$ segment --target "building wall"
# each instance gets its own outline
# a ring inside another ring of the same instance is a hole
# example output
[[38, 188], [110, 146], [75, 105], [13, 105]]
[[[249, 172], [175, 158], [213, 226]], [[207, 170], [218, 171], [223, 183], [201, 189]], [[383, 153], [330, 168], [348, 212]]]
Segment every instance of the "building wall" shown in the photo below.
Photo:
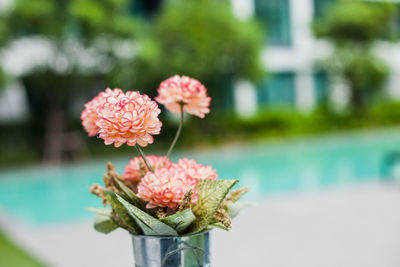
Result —
[[[253, 90], [293, 90], [294, 97], [293, 102], [288, 96], [287, 104], [306, 112], [312, 110], [318, 102], [322, 95], [326, 94], [330, 101], [339, 106], [346, 106], [348, 94], [348, 87], [340, 80], [333, 83], [328, 83], [326, 78], [322, 78], [315, 66], [315, 62], [325, 58], [331, 54], [333, 48], [328, 42], [315, 39], [311, 31], [311, 26], [314, 16], [321, 15], [321, 10], [334, 0], [231, 0], [235, 14], [242, 19], [246, 19], [254, 15], [262, 21], [267, 19], [259, 15], [260, 11], [256, 8], [267, 9], [276, 4], [271, 8], [279, 9], [287, 4], [289, 18], [283, 24], [289, 23], [289, 28], [281, 27], [282, 31], [290, 31], [289, 39], [284, 33], [281, 42], [276, 40], [276, 28], [273, 32], [272, 42], [267, 41], [261, 59], [272, 78], [260, 85], [253, 85]], [[387, 85], [388, 96], [395, 98], [400, 98], [400, 44], [383, 42], [376, 47], [376, 54], [385, 60], [391, 68], [392, 73]], [[269, 101], [259, 93], [253, 93], [259, 97], [252, 103], [257, 106], [273, 105], [273, 99]], [[274, 80], [278, 75], [283, 79], [294, 79], [294, 85], [292, 89], [284, 87], [283, 84], [291, 84]], [[249, 101], [245, 98], [237, 97], [237, 101]], [[240, 86], [236, 86], [235, 90], [241, 91]], [[244, 104], [236, 103], [236, 108]], [[292, 73], [291, 77], [283, 74]], [[276, 22], [277, 18], [269, 22]], [[250, 109], [257, 111], [257, 107]], [[250, 116], [247, 111], [246, 116]]]
[[[328, 56], [332, 51], [332, 47], [328, 42], [314, 39], [310, 26], [315, 15], [321, 15], [321, 10], [333, 0], [231, 0], [234, 13], [239, 18], [244, 20], [256, 15], [261, 22], [265, 22], [265, 28], [266, 44], [260, 60], [268, 71], [269, 77], [258, 84], [252, 84], [247, 81], [237, 81], [234, 86], [233, 98], [235, 107], [239, 114], [246, 116], [250, 116], [256, 112], [259, 107], [266, 106], [285, 106], [294, 107], [306, 112], [312, 110], [318, 102], [322, 95], [326, 95], [332, 102], [341, 107], [347, 105], [348, 89], [344, 83], [339, 81], [333, 84], [327, 82], [327, 78], [322, 76], [315, 67], [315, 62]], [[392, 74], [388, 80], [387, 89], [388, 96], [400, 99], [400, 44], [383, 42], [376, 47], [375, 52], [389, 64]], [[31, 53], [24, 47], [36, 47], [23, 43], [25, 53], [12, 53], [11, 61], [7, 59], [7, 53], [1, 56], [2, 63], [11, 74], [18, 75], [22, 68], [39, 62], [38, 58], [43, 57], [44, 53]], [[21, 105], [27, 105], [21, 93], [9, 93], [14, 90], [12, 86], [0, 95], [0, 101], [8, 104], [11, 102], [3, 99], [11, 97]], [[16, 110], [6, 107], [7, 112], [3, 112], [0, 121], [9, 118], [22, 118], [26, 116], [26, 108]], [[39, 44], [38, 47], [45, 48], [46, 44]], [[152, 0], [152, 4], [160, 2], [157, 0]], [[0, 0], [0, 7], [2, 2], [11, 0]], [[24, 54], [34, 55], [33, 58]], [[272, 10], [271, 15], [266, 13]]]

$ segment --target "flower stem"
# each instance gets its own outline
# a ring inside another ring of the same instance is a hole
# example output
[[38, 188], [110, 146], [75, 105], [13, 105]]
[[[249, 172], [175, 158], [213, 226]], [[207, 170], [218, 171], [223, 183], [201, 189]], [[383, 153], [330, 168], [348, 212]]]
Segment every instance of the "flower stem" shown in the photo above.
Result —
[[144, 153], [138, 144], [136, 144], [135, 147], [137, 150], [139, 154], [142, 158], [144, 162], [146, 167], [147, 167], [148, 171], [153, 172], [154, 172], [154, 170], [151, 165], [148, 161], [145, 154]]
[[169, 157], [177, 141], [178, 140], [181, 133], [183, 124], [184, 112], [183, 110], [184, 104], [181, 104], [180, 107], [180, 123], [176, 134], [174, 138], [172, 143], [171, 144], [165, 157], [167, 158], [165, 159], [166, 161]]

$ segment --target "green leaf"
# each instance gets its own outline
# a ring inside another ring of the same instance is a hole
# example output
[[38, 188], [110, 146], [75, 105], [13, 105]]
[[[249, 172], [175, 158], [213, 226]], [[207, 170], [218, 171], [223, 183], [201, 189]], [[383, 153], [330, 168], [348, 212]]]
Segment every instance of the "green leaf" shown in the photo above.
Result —
[[160, 221], [170, 226], [175, 229], [178, 233], [181, 233], [190, 226], [190, 225], [195, 219], [196, 218], [190, 208], [189, 208], [170, 216], [160, 219]]
[[192, 209], [194, 214], [196, 218], [189, 228], [188, 233], [196, 233], [201, 231], [205, 229], [210, 223], [215, 213], [220, 206], [225, 197], [229, 191], [239, 180], [234, 180], [224, 179], [218, 180], [200, 179], [197, 185], [198, 195], [198, 200], [196, 205]]
[[112, 208], [116, 214], [122, 221], [124, 223], [125, 229], [134, 234], [140, 234], [141, 232], [140, 228], [135, 221], [131, 217], [128, 212], [125, 208], [118, 200], [117, 196], [120, 197], [114, 192], [104, 190], [106, 191], [103, 191], [107, 199], [110, 203]]
[[88, 208], [88, 210], [93, 212], [96, 213], [94, 219], [94, 227], [98, 232], [107, 234], [111, 232], [119, 227], [114, 221], [111, 215], [111, 211], [110, 209], [100, 208]]
[[119, 180], [116, 177], [112, 176], [112, 177], [117, 184], [118, 184], [119, 188], [123, 191], [126, 196], [130, 201], [133, 205], [144, 211], [147, 209], [145, 208], [146, 202], [138, 197], [134, 192]]
[[94, 229], [101, 233], [107, 234], [113, 231], [119, 227], [113, 220], [111, 216], [98, 213], [97, 212], [94, 218]]
[[120, 196], [116, 195], [118, 200], [126, 209], [130, 215], [136, 222], [139, 226], [145, 235], [160, 236], [177, 236], [178, 234], [174, 229], [151, 216], [128, 202]]

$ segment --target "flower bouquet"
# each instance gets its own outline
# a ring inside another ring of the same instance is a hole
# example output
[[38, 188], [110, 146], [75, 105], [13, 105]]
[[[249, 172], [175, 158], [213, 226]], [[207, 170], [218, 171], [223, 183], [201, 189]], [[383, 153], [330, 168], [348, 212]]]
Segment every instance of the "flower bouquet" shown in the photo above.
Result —
[[130, 160], [122, 175], [118, 174], [111, 163], [107, 163], [107, 171], [103, 179], [105, 187], [95, 184], [89, 190], [102, 199], [104, 206], [110, 206], [109, 209], [90, 208], [95, 214], [94, 227], [97, 231], [107, 234], [120, 227], [128, 231], [132, 236], [134, 248], [135, 266], [209, 266], [209, 230], [215, 227], [227, 230], [231, 230], [231, 219], [236, 215], [241, 205], [236, 201], [246, 192], [247, 187], [229, 192], [239, 180], [219, 179], [216, 171], [212, 167], [201, 164], [192, 159], [182, 158], [175, 163], [168, 159], [182, 131], [184, 112], [203, 118], [209, 112], [210, 98], [205, 87], [198, 81], [189, 77], [176, 75], [162, 82], [159, 87], [156, 101], [165, 106], [170, 112], [180, 114], [180, 125], [169, 149], [165, 156], [145, 155], [141, 148], [153, 143], [153, 135], [159, 134], [162, 124], [158, 117], [161, 112], [156, 102], [136, 91], [129, 91], [125, 93], [119, 89], [106, 89], [86, 104], [81, 116], [83, 127], [90, 136], [100, 136], [106, 145], [112, 144], [116, 147], [126, 144], [136, 148], [138, 155]]

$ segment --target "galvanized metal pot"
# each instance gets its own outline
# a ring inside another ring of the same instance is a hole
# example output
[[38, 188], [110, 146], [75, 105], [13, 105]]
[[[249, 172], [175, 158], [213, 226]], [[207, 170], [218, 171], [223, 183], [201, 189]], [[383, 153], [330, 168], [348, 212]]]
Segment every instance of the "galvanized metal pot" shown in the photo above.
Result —
[[142, 236], [144, 235], [132, 235], [135, 267], [210, 267], [209, 231], [190, 235], [174, 237]]

